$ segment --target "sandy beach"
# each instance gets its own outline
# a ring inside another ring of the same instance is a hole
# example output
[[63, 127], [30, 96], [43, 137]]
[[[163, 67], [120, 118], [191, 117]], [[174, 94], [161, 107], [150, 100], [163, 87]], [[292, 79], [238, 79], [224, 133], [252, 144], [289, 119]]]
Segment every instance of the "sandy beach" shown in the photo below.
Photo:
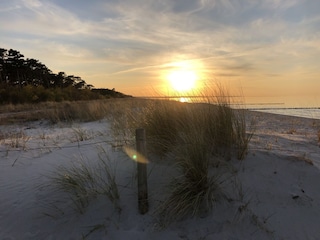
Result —
[[[211, 213], [200, 217], [190, 218], [173, 223], [166, 227], [160, 226], [156, 212], [157, 206], [166, 194], [167, 186], [175, 172], [171, 165], [164, 161], [151, 161], [148, 165], [149, 210], [145, 215], [140, 215], [137, 206], [136, 165], [123, 151], [114, 147], [114, 141], [110, 132], [110, 123], [106, 120], [93, 122], [51, 125], [44, 121], [31, 122], [20, 124], [0, 126], [0, 240], [36, 239], [51, 240], [58, 239], [202, 239], [320, 239], [319, 223], [320, 215], [320, 145], [317, 134], [320, 128], [320, 120], [285, 116], [265, 113], [251, 112], [248, 117], [255, 120], [255, 131], [250, 143], [248, 155], [243, 162], [232, 158], [229, 162], [237, 183], [235, 188], [226, 185], [234, 195], [230, 201], [217, 201]], [[83, 214], [75, 211], [72, 204], [63, 193], [55, 191], [51, 188], [52, 178], [61, 166], [67, 167], [83, 163], [96, 164], [101, 156], [107, 159], [112, 167], [119, 190], [119, 200], [120, 212], [116, 209], [111, 201], [104, 196], [99, 196], [91, 201]]]

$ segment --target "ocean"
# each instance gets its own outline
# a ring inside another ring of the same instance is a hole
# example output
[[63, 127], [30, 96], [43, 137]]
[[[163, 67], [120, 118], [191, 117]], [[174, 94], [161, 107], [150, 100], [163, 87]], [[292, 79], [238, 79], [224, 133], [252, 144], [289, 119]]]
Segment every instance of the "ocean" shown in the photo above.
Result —
[[302, 97], [290, 96], [284, 97], [256, 97], [246, 98], [245, 101], [244, 107], [250, 110], [252, 110], [271, 113], [284, 115], [301, 117], [313, 119], [320, 119], [320, 96], [306, 96]]
[[277, 114], [292, 116], [302, 117], [306, 118], [315, 119], [320, 119], [320, 108], [264, 108], [262, 109], [249, 109], [252, 110], [262, 112]]
[[[245, 98], [237, 96], [231, 96], [230, 99], [232, 100], [230, 104], [232, 108], [233, 107], [237, 109], [241, 108], [250, 110], [270, 113], [284, 115], [301, 117], [313, 119], [320, 119], [320, 100], [319, 96], [315, 97], [306, 97], [302, 98], [292, 97], [255, 97]], [[173, 100], [183, 102], [206, 102], [211, 99], [213, 104], [217, 98], [214, 96], [158, 96], [154, 97], [142, 97], [140, 98], [157, 99], [162, 99]]]

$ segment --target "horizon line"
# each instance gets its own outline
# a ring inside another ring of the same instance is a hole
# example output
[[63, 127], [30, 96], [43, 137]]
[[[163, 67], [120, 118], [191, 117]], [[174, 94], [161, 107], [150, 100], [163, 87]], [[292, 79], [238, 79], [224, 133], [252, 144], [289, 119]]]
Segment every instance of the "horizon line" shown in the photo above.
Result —
[[[132, 97], [139, 98], [149, 98], [153, 99], [162, 98], [199, 98], [216, 97], [220, 97], [217, 95], [205, 95], [207, 96], [199, 95], [173, 95], [169, 96], [134, 96]], [[230, 95], [232, 96], [220, 96], [223, 97], [234, 97], [238, 98], [243, 96], [238, 96], [234, 95], [236, 96]]]

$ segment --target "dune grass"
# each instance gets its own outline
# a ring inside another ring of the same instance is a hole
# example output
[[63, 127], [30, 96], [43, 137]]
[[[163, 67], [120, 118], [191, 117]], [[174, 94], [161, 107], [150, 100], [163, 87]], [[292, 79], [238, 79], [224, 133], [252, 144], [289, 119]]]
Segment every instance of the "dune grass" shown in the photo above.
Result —
[[145, 127], [149, 138], [148, 142], [151, 149], [162, 156], [171, 155], [175, 160], [173, 166], [177, 167], [180, 175], [172, 181], [170, 197], [163, 202], [159, 212], [163, 219], [162, 223], [169, 223], [178, 219], [181, 219], [189, 215], [194, 216], [210, 211], [215, 201], [226, 195], [218, 180], [220, 176], [220, 172], [215, 172], [215, 175], [210, 174], [209, 170], [212, 166], [216, 167], [227, 162], [234, 155], [240, 160], [244, 159], [248, 149], [248, 145], [252, 134], [246, 134], [246, 126], [245, 111], [235, 110], [230, 107], [229, 102], [224, 99], [220, 98], [216, 104], [206, 103], [174, 103], [166, 102], [158, 103], [158, 106], [149, 111]]
[[89, 101], [65, 102], [52, 104], [52, 106], [46, 110], [43, 114], [53, 123], [65, 122], [82, 121], [86, 122], [91, 121], [99, 120], [105, 118], [110, 110], [111, 102], [107, 100], [93, 100]]
[[162, 226], [165, 226], [173, 222], [189, 216], [199, 216], [205, 214], [211, 210], [215, 202], [224, 197], [225, 193], [219, 182], [220, 174], [218, 173], [213, 174], [209, 172], [212, 161], [217, 161], [211, 154], [212, 150], [210, 144], [205, 144], [205, 134], [199, 132], [197, 128], [193, 128], [191, 131], [195, 133], [191, 138], [189, 134], [184, 134], [176, 141], [180, 142], [172, 152], [175, 158], [175, 162], [174, 167], [178, 168], [179, 175], [173, 179], [170, 184], [170, 193], [167, 199], [162, 202], [157, 210], [161, 218], [160, 221]]
[[244, 110], [231, 108], [229, 100], [222, 101], [220, 96], [219, 102], [213, 103], [209, 101], [201, 103], [183, 103], [171, 101], [163, 101], [155, 102], [147, 107], [148, 109], [144, 111], [145, 116], [144, 121], [139, 124], [146, 129], [148, 140], [148, 146], [151, 152], [161, 156], [174, 153], [174, 149], [178, 149], [181, 144], [192, 146], [193, 138], [198, 138], [202, 139], [196, 143], [205, 146], [204, 148], [212, 154], [223, 158], [228, 161], [234, 153], [239, 160], [243, 160], [247, 152], [247, 148], [253, 132], [247, 133], [246, 111]]
[[[226, 164], [233, 156], [243, 161], [248, 151], [248, 145], [253, 133], [247, 133], [246, 114], [245, 110], [231, 108], [232, 100], [224, 89], [220, 89], [213, 99], [207, 98], [195, 99], [194, 102], [184, 103], [169, 100], [151, 101], [145, 105], [141, 105], [123, 114], [119, 114], [120, 118], [116, 127], [123, 131], [129, 130], [126, 136], [130, 136], [130, 131], [133, 135], [133, 130], [137, 127], [146, 129], [148, 149], [151, 154], [163, 158], [173, 159], [171, 166], [177, 168], [179, 175], [172, 180], [169, 197], [159, 206], [157, 211], [165, 224], [189, 216], [195, 216], [210, 211], [215, 201], [226, 195], [219, 179], [223, 173], [218, 171], [211, 172], [210, 168]], [[119, 122], [124, 121], [125, 125]]]
[[87, 162], [83, 160], [79, 160], [79, 162], [74, 163], [70, 166], [59, 166], [54, 173], [49, 177], [51, 181], [50, 187], [52, 187], [56, 191], [66, 193], [71, 204], [74, 209], [81, 214], [83, 214], [91, 201], [101, 195], [106, 196], [113, 205], [116, 211], [120, 213], [121, 209], [119, 205], [119, 194], [114, 170], [104, 150], [100, 152], [99, 161], [95, 164]]
[[62, 122], [70, 122], [79, 121], [83, 122], [99, 120], [105, 118], [110, 115], [114, 113], [116, 105], [120, 105], [130, 101], [130, 99], [103, 99], [101, 100], [79, 101], [49, 102], [45, 102], [36, 104], [22, 104], [12, 105], [12, 104], [0, 106], [0, 112], [1, 116], [0, 120], [0, 124], [6, 124], [19, 123], [29, 121], [44, 120], [48, 120], [54, 124]]

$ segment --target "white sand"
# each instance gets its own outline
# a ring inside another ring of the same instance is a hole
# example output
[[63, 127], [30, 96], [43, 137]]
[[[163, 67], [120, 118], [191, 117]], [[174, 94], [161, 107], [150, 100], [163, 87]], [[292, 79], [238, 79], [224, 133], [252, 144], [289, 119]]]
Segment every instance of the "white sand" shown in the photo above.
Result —
[[[320, 122], [314, 120], [261, 113], [251, 113], [257, 118], [257, 129], [250, 145], [250, 151], [245, 161], [241, 162], [234, 159], [230, 162], [238, 171], [237, 177], [241, 183], [243, 196], [230, 202], [218, 202], [209, 216], [185, 220], [170, 225], [164, 229], [159, 229], [154, 210], [165, 193], [166, 185], [175, 173], [167, 163], [157, 164], [150, 163], [148, 167], [150, 173], [149, 178], [150, 212], [143, 216], [138, 213], [137, 204], [135, 176], [135, 163], [120, 151], [114, 151], [106, 141], [111, 141], [108, 122], [104, 121], [60, 126], [52, 126], [38, 122], [17, 126], [0, 126], [0, 133], [0, 236], [0, 240], [27, 239], [81, 239], [88, 234], [87, 239], [294, 239], [320, 239], [320, 149], [316, 133], [320, 128]], [[59, 165], [69, 166], [71, 162], [85, 161], [95, 163], [102, 146], [107, 151], [116, 171], [117, 183], [119, 183], [121, 214], [117, 214], [107, 197], [100, 197], [92, 202], [85, 213], [81, 215], [73, 210], [69, 202], [62, 202], [64, 215], [49, 207], [52, 202], [58, 203], [63, 194], [51, 191], [48, 186], [50, 182], [47, 176], [52, 175]], [[88, 139], [84, 141], [77, 141], [76, 131], [83, 131]], [[92, 231], [96, 226], [101, 226], [98, 230]], [[54, 218], [44, 215], [49, 212]], [[21, 138], [12, 134], [19, 133]]]

